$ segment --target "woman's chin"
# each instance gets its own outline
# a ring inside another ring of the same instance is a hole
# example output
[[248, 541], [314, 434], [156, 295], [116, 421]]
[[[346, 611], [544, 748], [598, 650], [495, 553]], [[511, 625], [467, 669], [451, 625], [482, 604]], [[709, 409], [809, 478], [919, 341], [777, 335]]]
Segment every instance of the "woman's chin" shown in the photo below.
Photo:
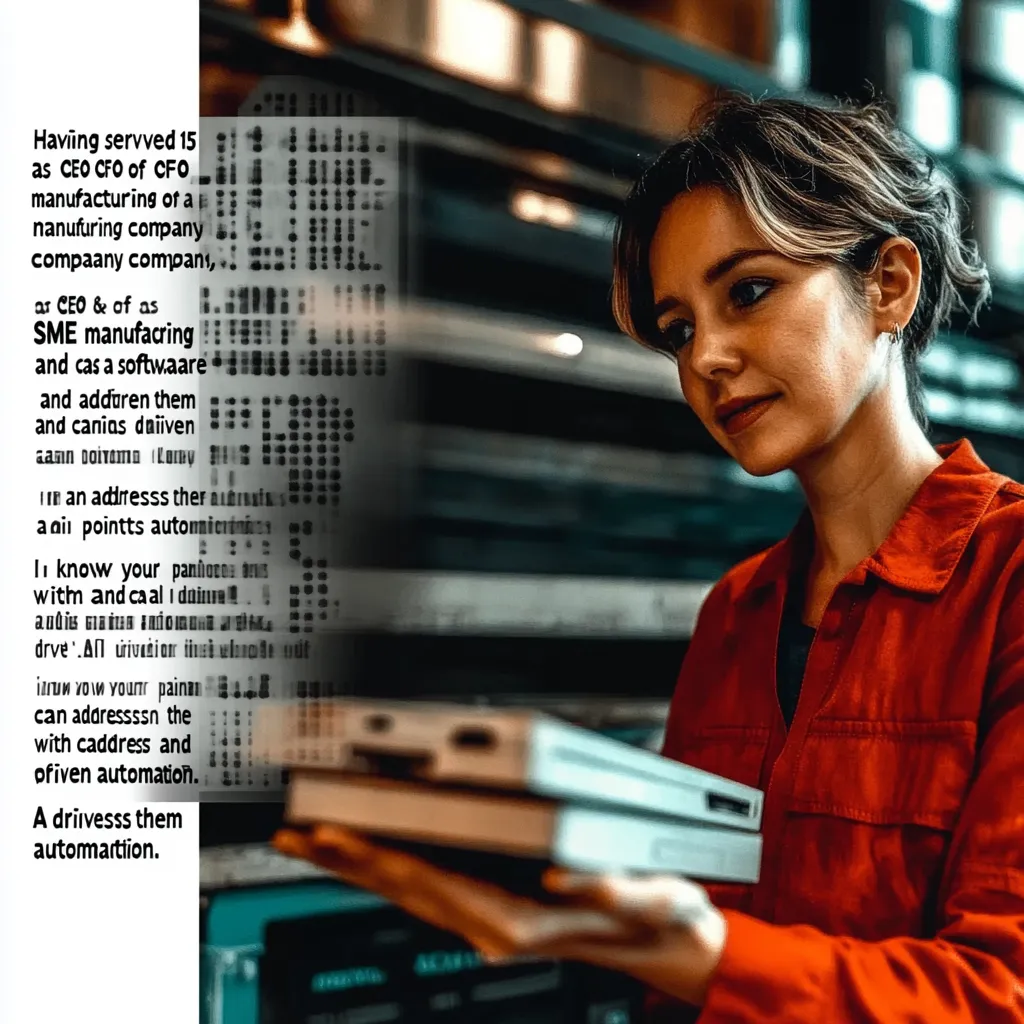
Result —
[[731, 439], [725, 448], [745, 472], [754, 477], [767, 477], [791, 469], [798, 454], [792, 445], [781, 442], [779, 438], [762, 437], [755, 439]]
[[751, 476], [760, 478], [769, 477], [787, 470], [790, 468], [789, 462], [785, 460], [759, 462], [739, 461], [740, 466]]

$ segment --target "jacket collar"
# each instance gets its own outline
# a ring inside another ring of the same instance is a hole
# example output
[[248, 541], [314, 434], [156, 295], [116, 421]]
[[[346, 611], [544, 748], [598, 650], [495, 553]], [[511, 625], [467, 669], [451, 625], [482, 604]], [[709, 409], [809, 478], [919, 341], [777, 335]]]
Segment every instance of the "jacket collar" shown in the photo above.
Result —
[[[920, 593], [939, 594], [952, 575], [978, 523], [1007, 478], [990, 470], [977, 455], [969, 441], [964, 440], [936, 447], [943, 461], [925, 480], [878, 550], [849, 573], [845, 581], [860, 584], [871, 573], [899, 588]], [[809, 512], [805, 510], [792, 532], [768, 551], [752, 577], [748, 592], [751, 596], [766, 587], [784, 584], [796, 564], [808, 564], [813, 548], [813, 526]]]

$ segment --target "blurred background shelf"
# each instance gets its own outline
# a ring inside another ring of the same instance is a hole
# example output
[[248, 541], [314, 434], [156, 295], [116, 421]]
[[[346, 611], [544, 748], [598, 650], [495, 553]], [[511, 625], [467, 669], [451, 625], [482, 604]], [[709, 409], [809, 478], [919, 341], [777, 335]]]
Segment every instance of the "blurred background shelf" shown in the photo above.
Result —
[[[385, 458], [355, 445], [354, 489], [383, 495], [362, 517], [370, 522], [342, 560], [361, 582], [334, 589], [378, 596], [357, 613], [352, 602], [320, 641], [325, 667], [307, 692], [390, 692], [487, 700], [541, 698], [551, 687], [590, 696], [635, 693], [667, 700], [702, 596], [728, 568], [786, 535], [802, 509], [802, 497], [790, 475], [753, 479], [724, 456], [683, 401], [673, 365], [619, 335], [610, 314], [611, 240], [617, 212], [633, 178], [717, 86], [810, 98], [883, 96], [904, 126], [960, 184], [993, 279], [994, 300], [975, 327], [955, 319], [922, 361], [931, 436], [936, 444], [967, 436], [993, 468], [1024, 479], [1024, 86], [1015, 57], [1024, 45], [1024, 5], [1008, 0], [871, 0], [853, 5], [821, 0], [374, 0], [208, 0], [201, 5], [201, 108], [207, 114], [394, 116], [403, 124], [404, 292], [389, 321], [388, 372], [407, 429]], [[307, 555], [335, 571], [342, 565], [326, 550]], [[330, 670], [332, 660], [366, 670]]]
[[[403, 422], [385, 459], [366, 444], [363, 419], [349, 474], [358, 493], [381, 495], [343, 557], [303, 536], [307, 582], [347, 596], [316, 631], [317, 663], [289, 692], [301, 698], [349, 694], [453, 700], [540, 708], [629, 742], [657, 749], [672, 688], [702, 600], [723, 571], [786, 535], [803, 506], [792, 476], [752, 478], [724, 456], [683, 401], [673, 365], [620, 336], [610, 315], [611, 243], [616, 215], [632, 181], [717, 87], [810, 98], [881, 96], [891, 103], [902, 125], [958, 183], [970, 207], [971, 228], [993, 273], [993, 302], [975, 326], [956, 318], [922, 363], [933, 442], [968, 437], [991, 467], [1024, 480], [1024, 3], [1013, 0], [393, 0], [205, 0], [200, 5], [200, 99], [204, 115], [398, 117], [403, 137], [403, 296], [389, 323], [387, 379]], [[271, 853], [265, 842], [281, 818], [280, 788], [244, 789], [244, 751], [224, 748], [222, 789], [202, 809], [205, 1020], [212, 1024], [266, 1024], [300, 1017], [311, 982], [285, 952], [373, 931], [383, 909], [333, 881]], [[565, 978], [537, 1004], [511, 998], [485, 1006], [489, 1024], [545, 1020], [621, 1024], [637, 1019], [634, 994], [590, 977], [584, 986]], [[321, 994], [320, 1014], [385, 1013], [384, 1020], [423, 1019], [356, 986], [343, 997]], [[241, 720], [264, 687], [224, 678], [221, 715]], [[346, 945], [331, 975], [357, 963], [387, 972], [388, 957]], [[462, 1002], [430, 1017], [480, 1020], [480, 1007]], [[450, 991], [471, 992], [476, 965], [467, 960]], [[341, 363], [318, 383], [326, 391], [347, 386]], [[409, 937], [410, 965], [436, 937]], [[323, 355], [334, 327], [323, 323]]]

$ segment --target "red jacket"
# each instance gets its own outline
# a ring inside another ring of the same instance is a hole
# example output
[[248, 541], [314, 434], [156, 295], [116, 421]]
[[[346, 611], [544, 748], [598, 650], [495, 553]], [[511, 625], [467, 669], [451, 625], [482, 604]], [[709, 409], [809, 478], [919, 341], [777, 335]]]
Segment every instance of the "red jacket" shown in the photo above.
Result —
[[[728, 941], [699, 1018], [700, 1024], [783, 1021], [793, 1024], [1024, 1022], [1024, 487], [987, 469], [967, 441], [938, 449], [945, 461], [929, 476], [880, 549], [851, 572], [833, 594], [811, 649], [795, 718], [788, 734], [776, 696], [776, 648], [788, 572], [794, 559], [806, 556], [811, 534], [806, 516], [788, 539], [730, 571], [708, 596], [682, 668], [667, 725], [665, 755], [766, 791], [761, 881], [755, 886], [710, 885], [708, 891], [727, 916]], [[668, 1019], [693, 1020], [696, 1011], [675, 1005]]]

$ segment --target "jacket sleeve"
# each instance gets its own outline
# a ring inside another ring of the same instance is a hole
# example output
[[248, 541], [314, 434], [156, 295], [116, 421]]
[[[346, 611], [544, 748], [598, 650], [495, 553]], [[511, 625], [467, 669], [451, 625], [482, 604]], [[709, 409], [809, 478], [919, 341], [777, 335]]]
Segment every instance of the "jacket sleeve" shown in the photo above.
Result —
[[698, 1024], [743, 1024], [778, 1019], [795, 1024], [852, 1024], [929, 1022], [933, 1024], [1024, 1024], [1024, 573], [1018, 573], [1000, 618], [980, 725], [976, 771], [954, 832], [940, 890], [937, 932], [932, 938], [894, 938], [875, 943], [830, 936], [808, 926], [774, 926], [740, 913], [726, 911], [728, 934], [723, 957], [712, 980]]

